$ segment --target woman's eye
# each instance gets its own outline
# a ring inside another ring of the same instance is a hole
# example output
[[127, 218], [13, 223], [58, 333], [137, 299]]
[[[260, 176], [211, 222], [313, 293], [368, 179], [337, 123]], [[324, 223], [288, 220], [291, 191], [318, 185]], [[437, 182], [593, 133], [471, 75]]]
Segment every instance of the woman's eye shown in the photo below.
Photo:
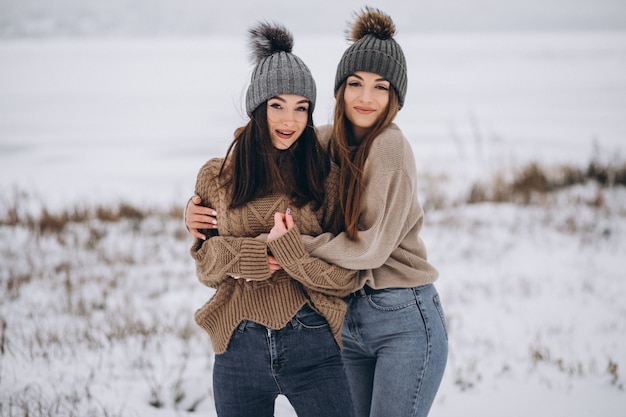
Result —
[[389, 87], [385, 85], [380, 85], [376, 87], [381, 90], [388, 91], [389, 89]]
[[351, 87], [356, 87], [360, 86], [360, 83], [356, 81], [353, 81], [348, 83], [348, 85]]
[[308, 107], [302, 106], [303, 107], [299, 107], [295, 110], [301, 112], [306, 112], [308, 111]]
[[275, 109], [280, 109], [281, 107], [282, 106], [278, 103], [270, 103], [270, 107], [274, 108]]

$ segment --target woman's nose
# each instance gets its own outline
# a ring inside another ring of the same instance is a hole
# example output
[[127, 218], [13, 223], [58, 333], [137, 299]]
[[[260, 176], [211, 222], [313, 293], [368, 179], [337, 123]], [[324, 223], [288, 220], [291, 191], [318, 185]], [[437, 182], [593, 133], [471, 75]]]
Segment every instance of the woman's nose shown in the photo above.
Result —
[[282, 123], [288, 124], [293, 123], [296, 119], [296, 117], [294, 113], [290, 112], [283, 112], [280, 117], [279, 121]]
[[372, 101], [371, 100], [372, 96], [371, 91], [367, 88], [362, 88], [361, 91], [360, 97], [361, 101], [366, 102]]

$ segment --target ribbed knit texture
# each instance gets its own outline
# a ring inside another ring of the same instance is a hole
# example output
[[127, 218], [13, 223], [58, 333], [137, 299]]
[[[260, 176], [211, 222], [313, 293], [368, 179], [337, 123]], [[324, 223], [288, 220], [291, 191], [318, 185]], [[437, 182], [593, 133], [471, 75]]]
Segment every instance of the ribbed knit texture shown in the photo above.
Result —
[[[205, 164], [199, 172], [196, 185], [196, 192], [208, 206], [213, 207], [218, 213], [219, 236], [214, 234], [206, 241], [196, 240], [191, 249], [191, 255], [195, 259], [198, 278], [202, 283], [217, 289], [213, 297], [195, 313], [195, 320], [209, 334], [215, 353], [222, 353], [226, 350], [232, 333], [242, 320], [250, 320], [274, 329], [279, 329], [285, 326], [302, 306], [306, 303], [326, 318], [337, 342], [341, 348], [340, 334], [346, 307], [341, 298], [356, 289], [356, 272], [328, 264], [318, 259], [311, 258], [305, 250], [300, 234], [319, 235], [325, 228], [325, 222], [333, 216], [338, 179], [336, 169], [332, 170], [327, 181], [327, 190], [333, 190], [326, 203], [320, 210], [314, 211], [308, 205], [301, 208], [291, 207], [288, 197], [280, 193], [260, 198], [241, 208], [228, 209], [229, 196], [226, 189], [218, 187], [217, 175], [223, 159], [213, 159]], [[259, 234], [268, 233], [274, 225], [274, 212], [283, 212], [290, 207], [296, 226], [283, 236], [269, 243], [272, 252], [284, 269], [270, 276], [267, 262], [268, 244], [256, 238]], [[241, 279], [235, 279], [231, 277], [240, 275]]]
[[251, 116], [253, 112], [260, 104], [273, 97], [283, 94], [290, 94], [302, 96], [310, 101], [311, 112], [314, 108], [316, 99], [316, 85], [309, 69], [300, 58], [293, 54], [282, 51], [273, 54], [261, 60], [256, 66], [252, 74], [250, 84], [246, 96], [246, 110], [248, 115]]
[[381, 75], [393, 86], [398, 95], [400, 108], [403, 106], [406, 95], [408, 79], [406, 69], [406, 60], [403, 52], [400, 46], [393, 38], [385, 39], [379, 39], [375, 35], [369, 34], [363, 37], [349, 47], [344, 53], [337, 67], [335, 82], [335, 94], [343, 82], [348, 76], [358, 71], [369, 72]]

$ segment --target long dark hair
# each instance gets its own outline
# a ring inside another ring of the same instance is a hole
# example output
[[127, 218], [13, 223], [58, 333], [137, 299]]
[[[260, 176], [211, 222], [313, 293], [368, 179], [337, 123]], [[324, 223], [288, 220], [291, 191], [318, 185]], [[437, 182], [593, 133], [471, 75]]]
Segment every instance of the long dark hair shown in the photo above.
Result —
[[345, 231], [349, 239], [358, 240], [358, 223], [363, 192], [363, 169], [371, 147], [375, 138], [392, 123], [399, 110], [399, 103], [398, 96], [394, 88], [389, 88], [389, 102], [386, 110], [379, 118], [376, 123], [359, 142], [354, 136], [352, 124], [346, 117], [344, 95], [346, 87], [346, 80], [340, 86], [336, 94], [336, 100], [333, 129], [329, 145], [331, 156], [340, 168], [339, 189], [339, 203], [338, 212], [334, 219], [334, 229]]
[[[292, 204], [296, 207], [301, 207], [311, 202], [316, 211], [324, 203], [325, 193], [324, 183], [329, 171], [329, 162], [326, 152], [320, 145], [314, 128], [311, 107], [309, 107], [307, 126], [296, 142], [286, 151], [277, 150], [272, 144], [267, 121], [267, 100], [254, 111], [249, 122], [235, 131], [235, 136], [227, 151], [227, 155], [220, 169], [219, 176], [222, 180], [222, 186], [230, 188], [231, 194], [230, 209], [240, 207], [257, 198], [277, 192], [283, 192], [290, 196]], [[280, 172], [277, 160], [280, 152], [287, 152], [292, 163], [288, 165], [294, 169], [290, 172]]]

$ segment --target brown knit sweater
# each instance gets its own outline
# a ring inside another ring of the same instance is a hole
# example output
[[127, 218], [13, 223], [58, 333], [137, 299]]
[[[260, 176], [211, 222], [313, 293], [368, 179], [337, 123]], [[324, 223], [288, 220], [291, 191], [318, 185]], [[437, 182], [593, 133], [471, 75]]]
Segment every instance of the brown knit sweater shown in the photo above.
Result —
[[[220, 234], [209, 233], [206, 241], [196, 239], [190, 251], [196, 262], [197, 276], [202, 283], [217, 290], [208, 302], [195, 313], [195, 321], [209, 333], [214, 351], [219, 354], [226, 351], [232, 333], [242, 320], [250, 320], [274, 329], [279, 329], [285, 326], [301, 307], [306, 303], [327, 319], [336, 341], [341, 348], [340, 334], [346, 307], [342, 297], [354, 291], [356, 271], [341, 268], [309, 256], [304, 247], [300, 234], [318, 236], [330, 222], [337, 193], [337, 169], [332, 169], [326, 183], [328, 199], [321, 209], [314, 211], [309, 205], [299, 208], [291, 206], [289, 197], [283, 194], [275, 194], [259, 198], [240, 208], [228, 209], [229, 194], [224, 187], [219, 187], [217, 175], [223, 159], [209, 160], [200, 170], [197, 179], [195, 192], [202, 198], [203, 204], [216, 210]], [[256, 238], [260, 234], [269, 233], [274, 224], [274, 212], [283, 212], [290, 207], [296, 226], [283, 236], [268, 243]], [[268, 248], [283, 268], [271, 276], [267, 262]]]

